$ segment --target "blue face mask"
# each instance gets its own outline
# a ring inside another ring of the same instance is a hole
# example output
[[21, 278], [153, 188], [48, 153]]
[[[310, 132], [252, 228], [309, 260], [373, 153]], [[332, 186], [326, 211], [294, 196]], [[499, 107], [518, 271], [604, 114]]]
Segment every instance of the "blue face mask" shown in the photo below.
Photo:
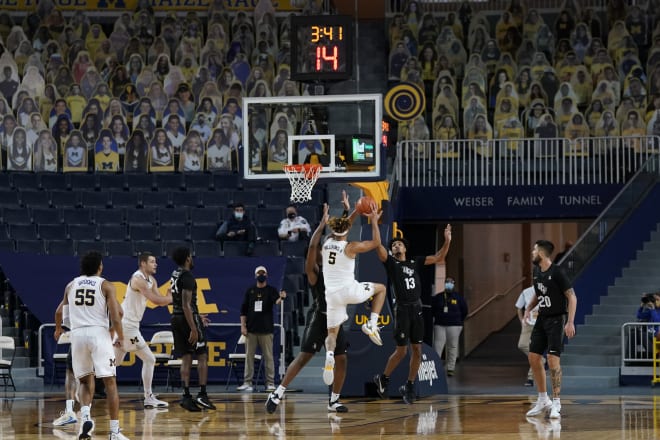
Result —
[[454, 283], [452, 282], [446, 282], [445, 285], [445, 290], [450, 291], [452, 291], [454, 287]]
[[262, 283], [266, 281], [267, 280], [267, 276], [265, 275], [258, 275], [256, 278], [258, 282]]

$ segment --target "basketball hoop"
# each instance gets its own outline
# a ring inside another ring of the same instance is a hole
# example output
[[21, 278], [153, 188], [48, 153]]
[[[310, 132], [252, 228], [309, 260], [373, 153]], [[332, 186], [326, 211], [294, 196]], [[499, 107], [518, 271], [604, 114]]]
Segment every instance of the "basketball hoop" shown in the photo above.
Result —
[[292, 203], [304, 203], [310, 201], [312, 198], [311, 194], [323, 165], [318, 164], [294, 164], [292, 165], [284, 165], [283, 168], [290, 182], [292, 189], [290, 199]]

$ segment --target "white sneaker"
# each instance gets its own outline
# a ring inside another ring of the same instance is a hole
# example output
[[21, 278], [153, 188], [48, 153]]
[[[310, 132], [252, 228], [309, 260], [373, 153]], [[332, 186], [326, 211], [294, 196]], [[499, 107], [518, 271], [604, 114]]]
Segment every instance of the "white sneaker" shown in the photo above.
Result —
[[54, 427], [55, 426], [63, 426], [65, 425], [77, 423], [77, 418], [75, 413], [73, 412], [68, 412], [64, 411], [60, 413], [60, 417], [56, 418], [53, 422]]
[[237, 390], [240, 391], [253, 391], [253, 387], [251, 384], [243, 383], [241, 386], [237, 387]]
[[120, 432], [116, 432], [118, 433], [111, 433], [109, 437], [109, 440], [129, 440], [128, 437], [127, 437]]
[[549, 417], [552, 419], [559, 419], [561, 416], [561, 403], [557, 402], [552, 402], [552, 404]]
[[372, 324], [371, 321], [367, 321], [366, 323], [362, 325], [362, 332], [368, 335], [372, 342], [378, 346], [382, 346], [382, 340], [380, 336], [380, 329]]
[[276, 389], [275, 385], [273, 384], [268, 384], [266, 387], [266, 391], [275, 391]]
[[334, 371], [335, 361], [334, 356], [330, 356], [326, 355], [325, 365], [323, 371], [323, 380], [326, 385], [332, 385], [334, 381]]
[[552, 401], [548, 399], [542, 400], [538, 399], [534, 406], [526, 413], [526, 416], [531, 416], [529, 417], [536, 416], [542, 414], [544, 415], [552, 406]]
[[90, 434], [94, 431], [95, 425], [94, 421], [91, 419], [83, 420], [80, 424], [78, 440], [87, 440], [92, 438]]
[[159, 400], [152, 394], [149, 395], [149, 396], [144, 399], [144, 407], [147, 408], [165, 408], [169, 406], [167, 402]]

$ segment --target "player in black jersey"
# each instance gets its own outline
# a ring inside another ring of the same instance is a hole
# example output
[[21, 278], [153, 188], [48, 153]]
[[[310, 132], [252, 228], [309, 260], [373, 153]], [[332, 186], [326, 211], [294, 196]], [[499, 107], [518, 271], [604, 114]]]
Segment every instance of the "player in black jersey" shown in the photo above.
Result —
[[[311, 237], [306, 258], [305, 269], [307, 279], [312, 291], [314, 302], [307, 315], [307, 321], [302, 340], [300, 353], [288, 367], [281, 383], [276, 390], [269, 395], [265, 405], [268, 413], [273, 413], [276, 409], [284, 395], [286, 388], [302, 369], [324, 345], [327, 334], [327, 326], [325, 292], [325, 287], [320, 262], [322, 261], [319, 244], [328, 218], [328, 205], [324, 203], [324, 214], [318, 226]], [[338, 401], [346, 375], [347, 358], [346, 353], [347, 344], [343, 329], [340, 325], [335, 350], [335, 370], [331, 396], [328, 405], [328, 411], [342, 413], [348, 412], [348, 408]], [[348, 199], [344, 196], [344, 205], [347, 213]]]
[[[421, 362], [422, 344], [424, 333], [424, 322], [422, 311], [420, 274], [424, 265], [441, 264], [443, 270], [451, 239], [451, 227], [448, 223], [444, 231], [444, 243], [442, 247], [436, 254], [408, 259], [406, 255], [409, 244], [405, 238], [395, 238], [390, 241], [390, 253], [381, 244], [377, 249], [378, 257], [384, 263], [391, 291], [394, 297], [395, 311], [395, 327], [394, 336], [396, 343], [396, 348], [389, 358], [382, 374], [376, 375], [374, 379], [379, 397], [385, 398], [390, 375], [406, 355], [409, 342], [412, 348], [407, 382], [399, 388], [406, 404], [412, 404], [415, 398], [414, 383]], [[442, 279], [440, 285], [445, 285]]]
[[[563, 346], [564, 335], [571, 339], [575, 334], [574, 321], [577, 303], [576, 295], [567, 276], [562, 268], [552, 263], [551, 256], [555, 246], [551, 242], [544, 240], [537, 240], [531, 253], [535, 267], [533, 273], [533, 285], [536, 295], [526, 307], [524, 320], [526, 320], [538, 303], [538, 317], [532, 331], [528, 359], [534, 375], [538, 393], [538, 399], [534, 406], [527, 412], [527, 416], [544, 415], [550, 409], [550, 418], [555, 419], [560, 418], [561, 412], [560, 394], [562, 373], [560, 363], [560, 356]], [[549, 369], [551, 378], [553, 398], [551, 402], [547, 394], [546, 375], [543, 363], [543, 354], [546, 350]]]
[[[186, 410], [195, 412], [203, 409], [215, 409], [214, 404], [210, 402], [206, 390], [206, 386], [208, 374], [208, 361], [207, 342], [205, 328], [209, 320], [204, 316], [200, 316], [197, 306], [197, 287], [195, 278], [191, 271], [193, 264], [190, 249], [183, 247], [178, 247], [172, 253], [172, 259], [178, 267], [172, 274], [170, 281], [173, 301], [173, 308], [171, 324], [174, 340], [174, 350], [182, 359], [180, 374], [183, 385], [183, 397], [180, 404]], [[200, 390], [196, 398], [192, 398], [189, 388], [190, 374], [192, 366], [193, 355], [197, 358], [198, 364], [197, 368]]]

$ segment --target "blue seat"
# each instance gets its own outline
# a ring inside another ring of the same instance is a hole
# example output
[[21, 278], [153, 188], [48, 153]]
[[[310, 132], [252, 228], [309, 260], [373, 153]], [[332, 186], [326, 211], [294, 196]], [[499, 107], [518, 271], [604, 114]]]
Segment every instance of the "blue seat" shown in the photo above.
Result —
[[125, 225], [103, 224], [98, 226], [98, 235], [100, 240], [106, 240], [119, 241], [127, 239], [127, 229]]
[[69, 173], [69, 187], [74, 191], [94, 191], [99, 188], [98, 183], [98, 176], [94, 174], [80, 173]]
[[280, 207], [281, 209], [287, 206], [291, 203], [290, 199], [291, 193], [290, 189], [276, 189], [269, 191], [264, 191], [263, 195], [264, 205], [268, 207]]
[[10, 239], [9, 239], [4, 238], [0, 239], [0, 251], [9, 252], [15, 252], [15, 245], [14, 241]]
[[174, 249], [181, 247], [186, 247], [192, 251], [192, 243], [188, 241], [182, 240], [171, 240], [169, 241], [163, 241], [162, 248], [163, 252], [163, 256], [170, 257]]
[[176, 208], [162, 209], [158, 210], [159, 223], [162, 225], [166, 224], [183, 225], [187, 224], [189, 221], [189, 212], [188, 207], [174, 207]]
[[256, 256], [280, 256], [280, 250], [277, 241], [268, 241], [266, 242], [257, 242], [255, 245], [253, 255]]
[[70, 239], [78, 241], [92, 241], [96, 240], [97, 236], [97, 228], [95, 225], [87, 224], [83, 225], [73, 224], [68, 224], [68, 235]]
[[9, 233], [9, 237], [15, 240], [38, 240], [38, 233], [36, 225], [32, 224], [26, 224], [22, 225], [18, 224], [10, 224], [8, 229]]
[[128, 192], [122, 191], [111, 191], [110, 194], [111, 205], [115, 208], [136, 208], [141, 206], [141, 193], [137, 191]]
[[133, 208], [127, 208], [125, 211], [125, 217], [124, 221], [129, 225], [136, 224], [155, 224], [158, 219], [158, 211], [153, 209]]
[[93, 212], [94, 223], [98, 225], [119, 225], [124, 223], [125, 215], [125, 210], [116, 208], [114, 209], [96, 208]]
[[20, 191], [35, 191], [40, 190], [41, 186], [40, 181], [39, 174], [31, 173], [25, 173], [21, 172], [11, 174], [11, 186], [16, 189]]
[[39, 238], [43, 240], [61, 240], [67, 238], [67, 234], [66, 225], [62, 224], [42, 224], [38, 225]]
[[98, 185], [101, 191], [111, 190], [114, 191], [121, 191], [127, 188], [125, 175], [121, 174], [116, 174], [107, 173], [98, 175]]
[[130, 173], [125, 175], [125, 183], [127, 188], [131, 191], [137, 190], [148, 191], [152, 191], [154, 188], [154, 180], [153, 175], [149, 174]]
[[[267, 223], [272, 224], [280, 224], [281, 220], [285, 218], [285, 212], [283, 208], [269, 208], [261, 208], [256, 211], [256, 218], [255, 220], [259, 225]], [[268, 199], [268, 195], [266, 192], [266, 199]]]
[[155, 176], [155, 186], [157, 191], [173, 191], [171, 190], [179, 191], [185, 189], [185, 185], [184, 178], [182, 174], [163, 173], [156, 173]]
[[59, 210], [51, 208], [33, 208], [31, 211], [32, 222], [39, 224], [59, 224], [62, 222]]
[[60, 173], [40, 173], [40, 186], [42, 190], [50, 191], [53, 190], [69, 190], [69, 183], [67, 180], [67, 175]]
[[238, 174], [222, 172], [220, 173], [213, 174], [213, 186], [216, 191], [232, 190], [239, 189], [243, 186], [240, 178]]
[[195, 208], [201, 206], [200, 195], [196, 192], [171, 192], [171, 205], [176, 209], [183, 207]]
[[215, 223], [217, 224], [220, 220], [219, 210], [215, 207], [208, 207], [204, 208], [191, 208], [189, 212], [190, 216], [190, 223], [194, 225], [195, 224], [200, 223], [204, 224]]
[[132, 240], [133, 246], [133, 255], [137, 255], [143, 252], [149, 252], [158, 257], [163, 256], [163, 251], [162, 242], [158, 241], [150, 240]]
[[20, 193], [21, 205], [29, 207], [49, 207], [51, 204], [50, 193], [43, 191], [21, 191]]
[[247, 206], [252, 207], [257, 207], [263, 205], [263, 198], [262, 191], [258, 189], [247, 188], [242, 191], [234, 191], [232, 194], [232, 199], [234, 203], [240, 202]]
[[106, 250], [104, 242], [96, 241], [85, 240], [81, 240], [75, 242], [76, 255], [81, 256], [86, 254], [87, 252], [94, 251], [100, 252], [102, 255], [106, 255]]
[[192, 192], [198, 190], [206, 190], [213, 189], [213, 180], [211, 174], [199, 173], [189, 173], [184, 175], [184, 184], [187, 191]]
[[57, 208], [63, 208], [67, 207], [71, 208], [75, 207], [80, 206], [80, 192], [69, 191], [59, 190], [50, 191], [51, 205]]
[[44, 243], [40, 240], [16, 240], [15, 242], [16, 248], [16, 252], [23, 253], [33, 254], [37, 254], [41, 255], [45, 253]]
[[28, 208], [20, 207], [2, 208], [2, 222], [9, 224], [30, 224], [32, 220], [31, 213]]
[[246, 256], [248, 243], [245, 241], [224, 241], [222, 247], [224, 256], [231, 257], [242, 256]]
[[229, 207], [233, 203], [232, 194], [230, 191], [224, 190], [218, 190], [214, 191], [199, 191], [198, 194], [200, 198], [200, 206], [205, 208], [212, 207]]
[[218, 223], [197, 223], [190, 226], [190, 238], [194, 241], [200, 240], [204, 241], [209, 240], [215, 240], [215, 235], [219, 227]]
[[257, 225], [258, 238], [262, 241], [275, 241], [275, 242], [280, 240], [279, 236], [278, 231], [279, 224], [267, 223], [257, 222], [258, 226]]
[[197, 241], [193, 241], [193, 246], [195, 257], [217, 257], [222, 255], [222, 251], [220, 243], [216, 241], [204, 240]]
[[103, 192], [83, 191], [81, 194], [81, 206], [86, 207], [103, 208], [111, 206], [111, 201], [108, 192]]
[[74, 242], [71, 240], [53, 240], [47, 242], [46, 246], [47, 254], [52, 255], [75, 255]]
[[18, 192], [8, 187], [4, 188], [0, 188], [0, 207], [11, 207], [15, 208], [21, 205], [19, 194]]
[[129, 238], [132, 240], [150, 240], [152, 241], [159, 240], [159, 236], [158, 229], [155, 225], [141, 224], [129, 224]]
[[108, 256], [134, 256], [135, 254], [133, 250], [133, 243], [129, 241], [105, 241], [105, 248]]
[[297, 241], [282, 241], [280, 244], [281, 251], [283, 256], [300, 257], [306, 257], [308, 246], [308, 241], [304, 240]]
[[93, 219], [92, 214], [92, 210], [88, 208], [74, 208], [70, 207], [68, 208], [63, 208], [60, 210], [60, 214], [62, 222], [69, 225], [87, 225], [92, 223]]
[[185, 241], [190, 238], [190, 234], [187, 225], [183, 224], [177, 225], [166, 224], [160, 226], [160, 239], [163, 241]]
[[142, 198], [142, 206], [146, 209], [161, 208], [165, 208], [171, 206], [170, 192], [144, 192]]

